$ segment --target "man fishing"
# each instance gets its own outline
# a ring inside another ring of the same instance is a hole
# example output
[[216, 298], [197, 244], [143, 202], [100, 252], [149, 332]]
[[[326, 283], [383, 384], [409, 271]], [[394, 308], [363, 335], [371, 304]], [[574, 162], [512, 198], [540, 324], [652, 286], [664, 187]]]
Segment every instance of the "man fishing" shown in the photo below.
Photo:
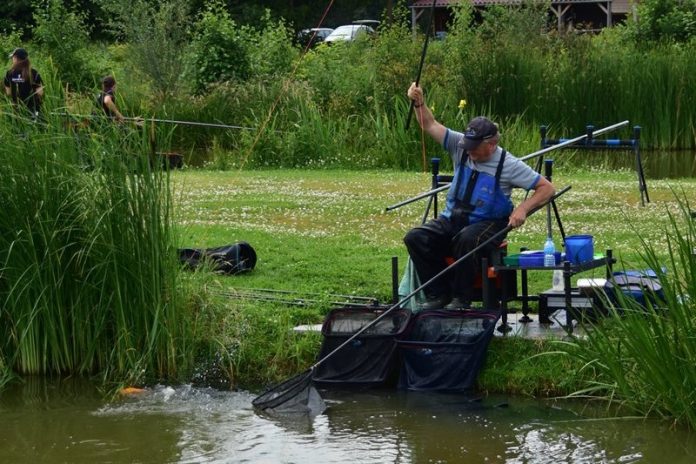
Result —
[[39, 72], [32, 68], [29, 59], [28, 52], [23, 48], [16, 48], [9, 56], [12, 60], [12, 66], [7, 72], [4, 79], [5, 94], [11, 98], [15, 108], [25, 108], [30, 114], [33, 119], [37, 119], [39, 114], [42, 98], [44, 94], [43, 84]]
[[[460, 258], [494, 235], [508, 226], [515, 228], [521, 226], [532, 209], [545, 203], [553, 196], [555, 190], [551, 183], [522, 161], [511, 155], [498, 145], [500, 134], [496, 124], [482, 116], [473, 118], [463, 132], [454, 131], [439, 123], [425, 103], [423, 90], [413, 82], [406, 95], [413, 100], [417, 119], [422, 129], [451, 154], [454, 168], [454, 176], [447, 196], [445, 209], [438, 217], [409, 231], [403, 239], [421, 282], [427, 282], [446, 267], [445, 257]], [[481, 259], [502, 243], [503, 235], [470, 257], [460, 262], [449, 280], [437, 279], [424, 289], [426, 297], [421, 309], [470, 309], [476, 273], [481, 273]], [[510, 198], [513, 187], [534, 190], [534, 194], [515, 207]]]

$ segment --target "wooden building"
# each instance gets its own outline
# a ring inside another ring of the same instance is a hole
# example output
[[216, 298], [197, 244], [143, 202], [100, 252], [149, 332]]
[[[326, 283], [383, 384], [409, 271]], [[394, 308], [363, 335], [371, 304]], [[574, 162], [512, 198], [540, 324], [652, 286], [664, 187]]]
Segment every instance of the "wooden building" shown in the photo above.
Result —
[[[585, 31], [596, 31], [606, 27], [610, 27], [617, 22], [625, 20], [628, 15], [632, 13], [632, 0], [551, 0], [550, 14], [556, 18], [557, 26], [560, 33], [570, 29]], [[435, 33], [447, 31], [447, 25], [453, 16], [450, 7], [458, 4], [463, 1], [469, 1], [478, 9], [483, 9], [491, 5], [518, 5], [530, 0], [435, 0], [434, 23]], [[421, 18], [428, 18], [434, 0], [415, 0], [411, 6], [412, 18], [411, 23], [415, 34], [417, 24]]]

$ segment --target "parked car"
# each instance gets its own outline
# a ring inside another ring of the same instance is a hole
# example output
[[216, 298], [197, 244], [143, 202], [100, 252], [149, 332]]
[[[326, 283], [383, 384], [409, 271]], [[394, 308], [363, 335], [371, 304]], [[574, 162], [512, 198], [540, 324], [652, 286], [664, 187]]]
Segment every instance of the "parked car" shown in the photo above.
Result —
[[368, 26], [375, 30], [379, 29], [380, 21], [376, 20], [373, 20], [366, 19], [362, 20], [356, 20], [351, 23], [355, 24]]
[[300, 46], [304, 48], [308, 46], [314, 47], [325, 40], [334, 30], [333, 28], [309, 28], [300, 30], [297, 34], [297, 42]]
[[329, 36], [324, 39], [324, 42], [329, 43], [343, 41], [353, 41], [358, 37], [365, 34], [374, 34], [375, 30], [371, 27], [363, 24], [353, 24], [349, 25], [338, 26]]

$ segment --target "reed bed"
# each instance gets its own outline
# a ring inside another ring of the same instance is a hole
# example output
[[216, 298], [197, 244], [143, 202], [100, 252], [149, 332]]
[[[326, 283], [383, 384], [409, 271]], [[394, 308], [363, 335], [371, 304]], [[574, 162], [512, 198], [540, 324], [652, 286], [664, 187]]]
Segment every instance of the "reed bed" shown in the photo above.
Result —
[[178, 266], [171, 223], [171, 197], [168, 174], [151, 162], [148, 129], [141, 130], [109, 124], [95, 125], [89, 130], [68, 128], [59, 117], [49, 114], [37, 122], [23, 119], [6, 107], [0, 126], [3, 142], [0, 147], [5, 173], [0, 189], [0, 199], [5, 209], [0, 222], [0, 318], [1, 322], [0, 365], [6, 378], [12, 375], [65, 375], [98, 376], [102, 381], [135, 382], [156, 379], [176, 379], [190, 368], [195, 332], [194, 317], [178, 284]]
[[666, 248], [658, 247], [650, 240], [641, 239], [641, 257], [645, 265], [656, 272], [664, 294], [664, 302], [652, 293], [644, 306], [621, 294], [617, 302], [611, 305], [609, 319], [592, 325], [587, 340], [562, 344], [562, 350], [567, 354], [583, 361], [583, 369], [590, 372], [586, 387], [573, 395], [598, 398], [621, 406], [625, 409], [645, 415], [655, 415], [696, 428], [696, 371], [693, 367], [696, 360], [696, 324], [694, 296], [696, 292], [696, 222], [687, 200], [681, 191], [678, 209], [667, 212], [668, 222], [662, 231], [666, 238]]

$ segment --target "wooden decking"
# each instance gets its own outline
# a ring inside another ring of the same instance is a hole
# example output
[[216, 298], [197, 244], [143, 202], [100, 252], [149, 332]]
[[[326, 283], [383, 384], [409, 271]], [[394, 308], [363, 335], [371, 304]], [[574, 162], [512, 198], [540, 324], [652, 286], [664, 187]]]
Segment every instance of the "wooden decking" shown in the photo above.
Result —
[[[552, 324], [539, 324], [537, 314], [530, 314], [532, 321], [524, 323], [519, 321], [522, 316], [522, 313], [508, 313], [508, 323], [512, 330], [506, 333], [496, 330], [494, 336], [503, 337], [519, 337], [527, 339], [559, 340], [564, 339], [568, 336], [566, 331], [562, 325], [565, 321], [565, 311], [559, 310], [551, 316]], [[321, 332], [322, 324], [315, 324], [313, 325], [302, 325], [294, 327], [293, 331], [298, 333]], [[581, 327], [575, 325], [573, 331], [573, 337], [584, 337], [584, 332]], [[574, 325], [577, 322], [573, 321]]]

